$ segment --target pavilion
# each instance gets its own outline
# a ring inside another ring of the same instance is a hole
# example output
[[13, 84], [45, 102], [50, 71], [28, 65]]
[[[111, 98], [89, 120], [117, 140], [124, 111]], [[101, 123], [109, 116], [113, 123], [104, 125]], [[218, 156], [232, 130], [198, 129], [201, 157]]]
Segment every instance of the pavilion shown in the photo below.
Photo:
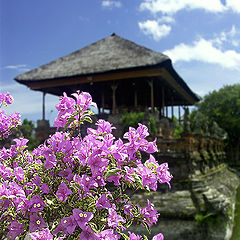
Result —
[[45, 119], [45, 93], [61, 96], [63, 92], [70, 94], [77, 90], [89, 92], [94, 100], [97, 104], [101, 113], [106, 109], [112, 114], [119, 113], [124, 110], [139, 110], [148, 108], [152, 112], [157, 108], [161, 116], [166, 116], [168, 107], [172, 109], [173, 116], [173, 106], [187, 106], [195, 104], [200, 99], [188, 86], [173, 68], [170, 58], [162, 53], [156, 52], [128, 40], [124, 39], [113, 33], [112, 35], [78, 50], [70, 54], [15, 77], [16, 81], [27, 86], [31, 89], [43, 92], [43, 119]]

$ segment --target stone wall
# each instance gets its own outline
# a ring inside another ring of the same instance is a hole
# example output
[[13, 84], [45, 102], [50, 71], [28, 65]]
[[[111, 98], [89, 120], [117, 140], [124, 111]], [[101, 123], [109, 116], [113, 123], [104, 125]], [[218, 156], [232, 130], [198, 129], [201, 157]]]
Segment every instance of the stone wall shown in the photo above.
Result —
[[[175, 240], [196, 240], [200, 239], [215, 240], [229, 240], [231, 236], [233, 224], [236, 193], [239, 183], [239, 179], [235, 171], [228, 168], [226, 164], [226, 155], [224, 151], [224, 145], [222, 140], [216, 137], [204, 136], [197, 134], [183, 134], [180, 139], [169, 139], [157, 138], [157, 144], [160, 151], [154, 155], [159, 163], [168, 162], [170, 170], [173, 175], [171, 183], [172, 189], [169, 191], [167, 184], [163, 184], [159, 185], [158, 191], [147, 195], [143, 193], [139, 193], [134, 196], [133, 200], [143, 206], [148, 197], [154, 204], [160, 214], [160, 218], [158, 224], [152, 227], [152, 235], [162, 232], [165, 236], [165, 239]], [[143, 233], [143, 229], [137, 228], [133, 230]]]
[[[231, 238], [234, 216], [236, 190], [239, 184], [239, 180], [236, 174], [228, 169], [225, 164], [222, 164], [217, 167], [212, 168], [208, 173], [189, 178], [184, 181], [180, 182], [173, 178], [172, 183], [173, 187], [171, 191], [160, 189], [160, 191], [154, 192], [149, 195], [142, 193], [134, 194], [133, 201], [145, 206], [147, 197], [154, 204], [160, 214], [158, 224], [151, 228], [152, 232], [150, 236], [152, 236], [160, 232], [164, 233], [165, 239], [174, 240], [202, 240], [203, 238], [209, 240], [228, 240]], [[132, 230], [148, 235], [146, 231], [143, 231], [143, 228], [133, 227]], [[182, 185], [180, 190], [178, 188], [179, 184]]]

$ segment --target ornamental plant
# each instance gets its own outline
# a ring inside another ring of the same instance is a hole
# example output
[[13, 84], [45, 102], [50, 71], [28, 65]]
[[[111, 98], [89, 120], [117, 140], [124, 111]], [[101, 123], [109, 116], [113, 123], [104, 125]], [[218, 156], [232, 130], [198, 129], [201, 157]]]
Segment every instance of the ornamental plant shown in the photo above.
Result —
[[[27, 138], [14, 139], [15, 143], [9, 149], [1, 148], [0, 154], [0, 239], [23, 239], [28, 235], [30, 239], [38, 240], [67, 239], [95, 240], [112, 239], [126, 239], [131, 240], [148, 238], [127, 231], [132, 224], [138, 224], [146, 227], [149, 232], [152, 225], [157, 223], [159, 215], [151, 202], [147, 199], [147, 207], [141, 207], [131, 201], [131, 195], [137, 190], [156, 191], [158, 183], [169, 183], [172, 177], [169, 171], [167, 163], [159, 164], [151, 154], [157, 152], [156, 140], [152, 142], [145, 140], [149, 134], [146, 126], [139, 124], [138, 128], [130, 128], [123, 136], [124, 140], [115, 138], [112, 133], [113, 127], [108, 121], [98, 120], [95, 129], [88, 127], [86, 136], [82, 137], [80, 133], [81, 125], [86, 121], [91, 122], [92, 112], [88, 110], [89, 106], [97, 106], [92, 100], [91, 95], [85, 92], [76, 92], [69, 97], [64, 93], [56, 107], [59, 112], [53, 126], [63, 129], [50, 136], [46, 141], [31, 152], [27, 150]], [[6, 116], [2, 110], [0, 114], [1, 120], [1, 139], [9, 136], [13, 128], [20, 124], [18, 117]], [[1, 104], [10, 104], [13, 98], [8, 94], [1, 94]], [[150, 154], [146, 162], [142, 164], [141, 157], [142, 151]], [[164, 236], [160, 233], [153, 237], [153, 240], [162, 240]]]

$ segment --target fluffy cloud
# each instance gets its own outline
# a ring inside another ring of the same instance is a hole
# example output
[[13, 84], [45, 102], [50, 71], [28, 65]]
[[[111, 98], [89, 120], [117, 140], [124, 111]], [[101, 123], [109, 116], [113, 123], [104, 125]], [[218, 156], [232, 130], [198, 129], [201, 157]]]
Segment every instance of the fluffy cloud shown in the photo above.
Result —
[[205, 40], [204, 38], [200, 38], [199, 40], [194, 42], [193, 45], [187, 45], [183, 43], [180, 44], [174, 47], [173, 49], [165, 51], [164, 54], [168, 55], [172, 60], [174, 62], [180, 61], [184, 61], [188, 62], [194, 60], [195, 60], [208, 63], [218, 64], [224, 68], [232, 69], [240, 71], [240, 53], [233, 50], [225, 50], [225, 51], [221, 49], [216, 47], [213, 40]]
[[[191, 10], [198, 9], [202, 9], [209, 12], [222, 12], [228, 9], [227, 8], [227, 7], [222, 4], [220, 0], [202, 1], [204, 0], [180, 0], [182, 1], [176, 0], [144, 0], [140, 5], [140, 10], [148, 10], [154, 14], [158, 13], [159, 12], [166, 14], [174, 14], [179, 11], [184, 9]], [[237, 1], [235, 0], [226, 0], [229, 4], [227, 6], [238, 10], [239, 4], [233, 2]]]
[[154, 38], [153, 39], [157, 41], [166, 36], [170, 33], [171, 29], [171, 26], [164, 24], [160, 25], [158, 20], [148, 20], [144, 22], [139, 22], [139, 27], [143, 32], [146, 35], [150, 35]]
[[226, 32], [226, 31], [221, 32], [216, 38], [211, 41], [216, 44], [220, 47], [225, 43], [226, 43], [230, 44], [235, 47], [239, 46], [240, 43], [239, 38], [240, 36], [240, 32], [236, 30], [236, 29], [235, 25], [233, 25], [230, 31]]
[[161, 19], [160, 17], [158, 21], [161, 22], [170, 23], [174, 23], [175, 21], [175, 19], [173, 17], [169, 16], [162, 16]]
[[110, 8], [115, 7], [120, 8], [122, 5], [120, 1], [115, 1], [107, 0], [103, 0], [102, 3], [102, 7], [106, 8]]
[[9, 65], [4, 67], [4, 69], [18, 70], [16, 71], [20, 72], [25, 72], [30, 70], [26, 64], [21, 64], [17, 65]]
[[227, 8], [231, 9], [232, 10], [237, 13], [240, 13], [240, 1], [234, 0], [226, 0], [226, 4]]

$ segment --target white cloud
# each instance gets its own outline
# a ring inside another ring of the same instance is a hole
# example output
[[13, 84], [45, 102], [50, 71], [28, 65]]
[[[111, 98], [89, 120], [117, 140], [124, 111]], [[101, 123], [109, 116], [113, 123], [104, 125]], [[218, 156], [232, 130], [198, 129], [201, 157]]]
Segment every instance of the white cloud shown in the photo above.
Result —
[[[154, 14], [158, 13], [159, 12], [167, 14], [174, 14], [179, 11], [184, 9], [191, 10], [198, 9], [202, 9], [206, 11], [211, 12], [217, 13], [218, 12], [222, 12], [228, 9], [221, 2], [220, 0], [212, 0], [208, 1], [202, 0], [144, 0], [140, 5], [140, 10], [148, 10]], [[228, 0], [229, 4], [228, 7], [237, 8], [239, 4], [232, 3], [237, 0]]]
[[175, 19], [173, 17], [169, 16], [162, 16], [159, 20], [159, 22], [172, 23], [176, 22], [175, 21]]
[[237, 31], [235, 25], [233, 25], [230, 31], [226, 32], [226, 31], [221, 32], [216, 38], [212, 40], [212, 42], [218, 44], [216, 45], [220, 47], [225, 43], [226, 43], [230, 44], [235, 47], [239, 46], [240, 42], [239, 40], [240, 32], [240, 31]]
[[8, 65], [3, 68], [6, 69], [17, 70], [19, 72], [25, 72], [30, 70], [26, 64], [20, 64], [16, 65]]
[[226, 5], [228, 8], [233, 10], [234, 12], [239, 13], [240, 13], [240, 1], [238, 0], [226, 0]]
[[150, 35], [157, 41], [166, 36], [170, 33], [171, 29], [171, 26], [164, 24], [160, 25], [159, 22], [160, 21], [152, 20], [148, 20], [144, 22], [139, 22], [138, 24], [140, 28], [143, 32], [146, 35]]
[[164, 54], [168, 55], [172, 60], [174, 62], [180, 61], [184, 61], [188, 62], [194, 60], [209, 63], [217, 64], [223, 67], [224, 68], [232, 69], [240, 71], [240, 53], [233, 50], [227, 50], [225, 51], [218, 48], [214, 46], [214, 44], [212, 40], [206, 40], [202, 38], [201, 38], [197, 41], [195, 41], [193, 45], [187, 45], [183, 43], [180, 44], [174, 47], [173, 49], [165, 51]]
[[120, 8], [122, 5], [120, 1], [115, 1], [107, 0], [103, 0], [102, 3], [102, 7], [106, 8], [110, 8], [115, 7]]

